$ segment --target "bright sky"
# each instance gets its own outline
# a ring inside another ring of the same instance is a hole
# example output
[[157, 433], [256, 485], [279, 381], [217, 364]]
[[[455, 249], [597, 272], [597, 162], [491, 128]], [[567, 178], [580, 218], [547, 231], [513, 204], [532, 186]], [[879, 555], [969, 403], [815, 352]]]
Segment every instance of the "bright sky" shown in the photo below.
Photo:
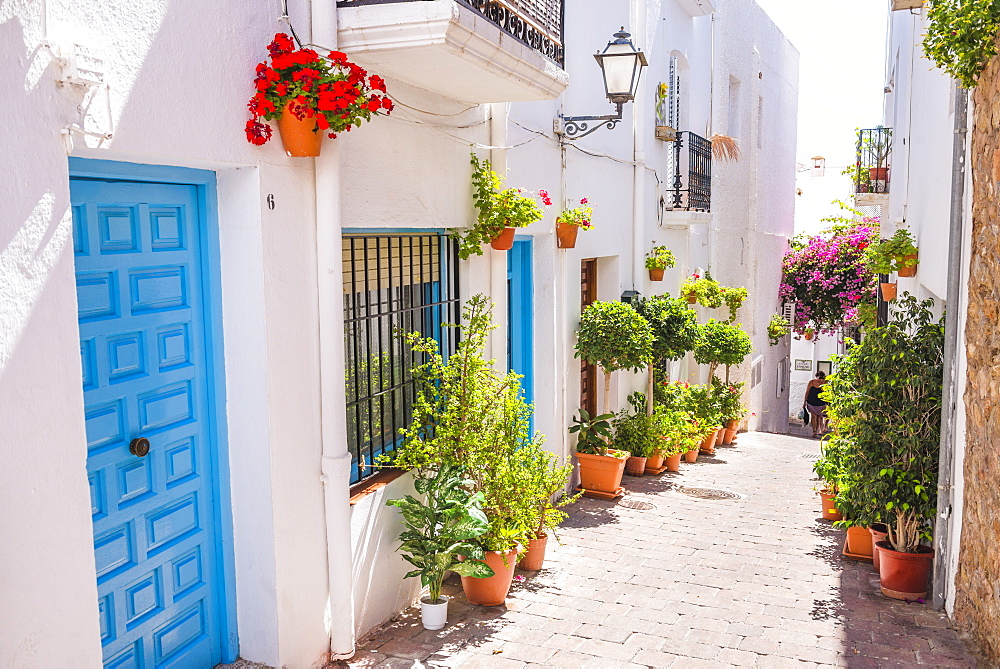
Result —
[[881, 123], [884, 81], [886, 36], [888, 7], [886, 2], [877, 0], [837, 0], [830, 2], [815, 0], [756, 0], [801, 53], [800, 61], [797, 159], [801, 164], [817, 154], [826, 157], [828, 165], [846, 165], [854, 162], [855, 128], [875, 127]]

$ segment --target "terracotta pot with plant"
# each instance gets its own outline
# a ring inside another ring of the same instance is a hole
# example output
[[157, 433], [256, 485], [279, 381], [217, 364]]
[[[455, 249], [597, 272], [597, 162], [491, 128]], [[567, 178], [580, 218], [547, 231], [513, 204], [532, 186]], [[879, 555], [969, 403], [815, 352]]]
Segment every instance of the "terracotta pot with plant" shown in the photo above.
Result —
[[697, 303], [707, 308], [720, 308], [724, 302], [723, 287], [708, 274], [703, 277], [696, 272], [686, 279], [680, 291], [680, 296], [691, 304]]
[[577, 207], [565, 210], [559, 214], [556, 220], [557, 247], [566, 249], [575, 247], [577, 236], [580, 230], [588, 231], [594, 228], [592, 221], [593, 215], [593, 209], [589, 202], [588, 198], [581, 198]]
[[533, 529], [525, 551], [520, 556], [518, 567], [527, 571], [538, 571], [543, 567], [548, 537], [567, 516], [561, 508], [579, 499], [579, 494], [568, 496], [563, 494], [566, 484], [573, 472], [572, 464], [560, 465], [556, 456], [542, 449], [531, 449], [525, 456], [526, 464], [521, 481], [521, 494], [534, 500], [535, 517], [532, 522]]
[[649, 273], [650, 281], [662, 281], [666, 269], [671, 268], [675, 266], [675, 258], [673, 253], [665, 246], [655, 246], [647, 253], [645, 261], [645, 266]]
[[[482, 246], [489, 243], [494, 250], [508, 250], [512, 248], [516, 229], [527, 226], [543, 218], [543, 211], [533, 198], [534, 193], [515, 188], [504, 188], [503, 179], [493, 170], [488, 160], [481, 161], [473, 154], [471, 158], [472, 167], [473, 201], [478, 213], [476, 221], [469, 230], [453, 230], [450, 235], [459, 241], [458, 254], [463, 261], [474, 255], [483, 255]], [[551, 206], [552, 201], [547, 191], [539, 190], [537, 195], [542, 205]]]
[[260, 120], [276, 121], [287, 155], [291, 157], [314, 157], [319, 155], [323, 137], [335, 138], [338, 133], [357, 127], [374, 116], [391, 112], [394, 104], [385, 94], [385, 81], [377, 75], [369, 75], [365, 70], [347, 59], [345, 54], [335, 51], [322, 56], [313, 49], [303, 48], [296, 49], [293, 40], [286, 34], [278, 33], [268, 47], [270, 61], [257, 64], [255, 82], [256, 93], [249, 101], [248, 108], [252, 116], [245, 126], [247, 141], [258, 146], [267, 143], [272, 135], [272, 129]]
[[[918, 253], [914, 237], [907, 229], [898, 229], [890, 238], [881, 240], [868, 246], [865, 250], [865, 262], [868, 268], [875, 274], [889, 274], [896, 271], [899, 277], [914, 277], [916, 272]], [[881, 287], [884, 300], [889, 301], [895, 299], [895, 284], [882, 283]]]
[[631, 476], [641, 476], [645, 474], [647, 460], [659, 445], [659, 438], [655, 432], [653, 418], [645, 413], [645, 397], [640, 393], [636, 392], [631, 394], [628, 399], [632, 409], [626, 408], [617, 414], [613, 424], [614, 430], [613, 443], [617, 449], [630, 452], [630, 456], [626, 463], [625, 473]]
[[791, 330], [791, 324], [781, 315], [776, 314], [771, 317], [767, 329], [770, 345], [777, 345], [783, 337], [789, 334]]
[[[869, 328], [864, 338], [839, 359], [838, 371], [829, 381], [827, 394], [831, 399], [828, 409], [839, 443], [845, 451], [844, 464], [850, 484], [843, 492], [846, 510], [858, 506], [870, 514], [869, 527], [880, 521], [887, 525], [887, 538], [876, 543], [882, 592], [892, 598], [914, 600], [925, 597], [933, 553], [927, 545], [931, 540], [933, 524], [936, 518], [943, 366], [944, 324], [932, 314], [933, 300], [919, 301], [906, 294], [899, 302], [888, 325]], [[882, 370], [875, 385], [871, 369]]]
[[596, 493], [596, 496], [617, 495], [621, 492], [621, 482], [629, 453], [609, 448], [612, 432], [610, 419], [614, 418], [614, 414], [607, 413], [592, 417], [586, 410], [581, 408], [579, 417], [573, 417], [574, 424], [567, 430], [572, 434], [577, 434], [577, 446], [574, 454], [578, 460], [581, 490]]

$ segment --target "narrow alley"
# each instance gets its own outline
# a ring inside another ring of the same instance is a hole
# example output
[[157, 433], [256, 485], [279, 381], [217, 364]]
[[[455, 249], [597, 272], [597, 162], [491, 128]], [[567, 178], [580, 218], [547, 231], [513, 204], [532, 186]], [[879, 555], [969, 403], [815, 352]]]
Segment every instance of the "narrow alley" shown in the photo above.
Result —
[[[519, 570], [505, 607], [468, 606], [456, 578], [445, 587], [451, 598], [449, 624], [439, 632], [422, 629], [418, 608], [411, 608], [363, 644], [345, 667], [516, 667], [525, 666], [602, 667], [670, 666], [685, 667], [980, 667], [944, 615], [925, 604], [890, 600], [878, 592], [878, 577], [871, 565], [841, 557], [844, 533], [822, 520], [812, 466], [819, 454], [819, 441], [792, 436], [746, 432], [733, 447], [719, 447], [716, 457], [703, 457], [677, 474], [626, 480], [633, 493], [616, 502], [583, 498], [570, 508], [570, 517], [559, 530], [561, 545], [549, 544], [545, 569], [535, 575]], [[717, 490], [723, 499], [705, 498]]]

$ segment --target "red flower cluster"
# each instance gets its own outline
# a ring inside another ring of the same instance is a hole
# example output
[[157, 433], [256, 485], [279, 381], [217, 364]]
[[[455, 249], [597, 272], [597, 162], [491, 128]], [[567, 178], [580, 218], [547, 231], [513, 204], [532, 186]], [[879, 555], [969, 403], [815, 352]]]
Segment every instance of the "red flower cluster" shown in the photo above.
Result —
[[272, 129], [260, 121], [278, 119], [286, 108], [298, 119], [315, 118], [317, 130], [326, 132], [331, 139], [339, 132], [346, 131], [380, 113], [390, 114], [394, 105], [386, 95], [385, 81], [377, 75], [369, 75], [364, 69], [349, 60], [344, 52], [332, 51], [324, 58], [312, 49], [296, 49], [293, 40], [287, 35], [278, 33], [267, 47], [271, 61], [257, 64], [254, 85], [256, 93], [247, 104], [252, 117], [245, 129], [248, 142], [261, 146], [272, 137]]
[[548, 191], [540, 189], [538, 192], [540, 198], [543, 204], [550, 207], [553, 203], [550, 197]]

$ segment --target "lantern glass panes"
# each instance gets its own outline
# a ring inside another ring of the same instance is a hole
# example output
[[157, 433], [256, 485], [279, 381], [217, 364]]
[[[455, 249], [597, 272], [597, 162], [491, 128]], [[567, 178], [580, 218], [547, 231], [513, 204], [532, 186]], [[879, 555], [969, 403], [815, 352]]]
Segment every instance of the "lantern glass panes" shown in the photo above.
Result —
[[632, 45], [629, 33], [622, 31], [614, 34], [615, 39], [610, 42], [604, 51], [594, 55], [602, 69], [607, 98], [616, 105], [634, 100], [642, 69], [647, 65], [646, 56]]

